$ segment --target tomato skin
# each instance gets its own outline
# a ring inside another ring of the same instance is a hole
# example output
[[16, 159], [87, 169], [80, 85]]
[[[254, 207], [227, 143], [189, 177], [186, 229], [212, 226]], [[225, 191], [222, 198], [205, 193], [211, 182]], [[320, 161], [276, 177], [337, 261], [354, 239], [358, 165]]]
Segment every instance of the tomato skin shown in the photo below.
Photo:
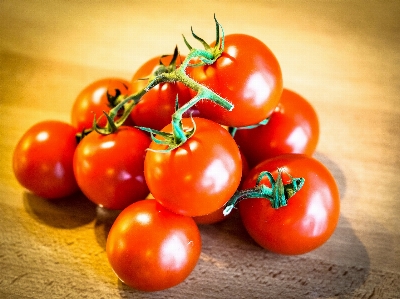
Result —
[[74, 171], [77, 182], [83, 193], [92, 201], [97, 204], [109, 209], [118, 210], [123, 209], [132, 203], [147, 196], [149, 191], [144, 178], [143, 167], [145, 152], [150, 143], [150, 139], [147, 134], [136, 128], [125, 126], [121, 126], [116, 132], [105, 136], [94, 131], [84, 137], [77, 147], [73, 163]]
[[[207, 225], [210, 224], [214, 224], [222, 221], [226, 219], [232, 215], [233, 211], [229, 214], [226, 217], [223, 213], [225, 206], [222, 206], [222, 207], [212, 213], [200, 216], [194, 217], [193, 218], [197, 224]], [[250, 170], [246, 159], [244, 155], [240, 151], [242, 163], [242, 172], [241, 183], [242, 183]]]
[[106, 246], [107, 256], [112, 268], [121, 281], [133, 288], [143, 291], [158, 291], [172, 287], [184, 281], [196, 266], [201, 252], [201, 237], [197, 226], [192, 218], [170, 212], [154, 200], [149, 199], [139, 201], [124, 209], [114, 222], [108, 236]]
[[[175, 111], [175, 105], [176, 97], [178, 97], [179, 106], [182, 106], [192, 98], [188, 87], [179, 82], [165, 82], [157, 85], [151, 89], [140, 99], [139, 103], [135, 106], [130, 115], [131, 119], [136, 125], [150, 128], [160, 130], [170, 123], [172, 118], [172, 115]], [[155, 72], [159, 65], [160, 57], [154, 57], [143, 64], [134, 74], [130, 86], [130, 93], [134, 94], [145, 88], [149, 82], [148, 80], [139, 80], [141, 79], [148, 78]], [[167, 66], [169, 62], [166, 56], [161, 61]], [[183, 57], [178, 58], [176, 62], [177, 68], [180, 64], [180, 61], [185, 59]]]
[[[107, 97], [107, 93], [115, 97], [116, 93], [116, 89], [120, 91], [122, 95], [129, 95], [129, 88], [130, 84], [129, 81], [119, 78], [102, 78], [104, 79], [97, 80], [85, 87], [78, 95], [73, 104], [71, 112], [71, 122], [80, 132], [86, 129], [92, 128], [94, 116], [98, 122], [99, 126], [104, 127], [106, 124], [106, 119], [103, 115], [103, 111], [107, 112], [111, 109]], [[124, 125], [133, 125], [132, 121], [126, 121]]]
[[195, 224], [204, 225], [214, 224], [220, 222], [224, 220], [232, 214], [232, 213], [226, 216], [223, 215], [224, 206], [222, 206], [222, 207], [215, 211], [209, 214], [193, 217], [193, 220], [197, 223]]
[[[233, 34], [225, 36], [225, 46], [223, 54], [217, 60], [214, 64], [200, 67], [188, 68], [188, 74], [196, 81], [206, 86], [235, 105], [232, 111], [228, 111], [212, 102], [207, 100], [201, 101], [195, 106], [200, 112], [199, 116], [212, 120], [226, 126], [239, 127], [254, 125], [266, 119], [273, 111], [279, 101], [283, 86], [280, 66], [276, 58], [269, 48], [259, 40], [251, 36], [243, 34]], [[191, 91], [194, 95], [195, 91]]]
[[26, 131], [17, 144], [13, 154], [13, 170], [16, 178], [21, 185], [33, 193], [44, 198], [53, 199], [65, 197], [78, 191], [79, 189], [74, 176], [73, 169], [73, 157], [77, 144], [76, 138], [77, 130], [69, 124], [59, 121], [48, 120], [37, 123]]
[[312, 155], [316, 149], [319, 137], [319, 123], [317, 115], [313, 107], [308, 101], [298, 94], [288, 89], [284, 89], [279, 104], [271, 115], [268, 123], [251, 129], [238, 129], [234, 138], [241, 150], [247, 158], [249, 164], [253, 167], [264, 160], [286, 153], [299, 153], [308, 155]]
[[[268, 250], [277, 253], [291, 255], [303, 254], [315, 249], [325, 243], [333, 233], [337, 225], [340, 212], [340, 202], [338, 189], [334, 178], [327, 168], [320, 162], [309, 156], [300, 154], [287, 154], [264, 161], [251, 170], [243, 185], [243, 189], [254, 187], [258, 174], [262, 171], [270, 171], [276, 179], [278, 167], [285, 167], [286, 171], [294, 177], [303, 177], [305, 181], [303, 187], [292, 197], [288, 201], [288, 205], [277, 209], [272, 208], [269, 200], [257, 198], [242, 200], [239, 204], [239, 212], [244, 225], [249, 234], [259, 245]], [[264, 179], [260, 182], [270, 186], [268, 179]], [[289, 183], [289, 178], [284, 174], [284, 183]]]
[[[218, 124], [206, 119], [198, 118], [193, 118], [196, 124], [196, 133], [181, 146], [167, 153], [148, 151], [146, 155], [144, 169], [146, 181], [151, 192], [158, 202], [175, 213], [193, 217], [212, 213], [224, 205], [235, 192], [240, 182], [242, 171], [242, 164], [239, 149], [228, 131], [223, 128]], [[184, 128], [192, 128], [192, 119], [183, 119]], [[165, 149], [165, 146], [152, 142], [149, 149]], [[162, 131], [171, 133], [171, 125], [167, 125]]]

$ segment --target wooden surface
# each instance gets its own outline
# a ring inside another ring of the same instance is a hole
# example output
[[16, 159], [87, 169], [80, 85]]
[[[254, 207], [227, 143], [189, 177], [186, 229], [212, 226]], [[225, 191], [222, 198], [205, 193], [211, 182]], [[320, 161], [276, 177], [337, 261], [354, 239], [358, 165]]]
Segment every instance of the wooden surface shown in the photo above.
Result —
[[[2, 0], [0, 4], [0, 231], [0, 298], [368, 298], [400, 298], [400, 175], [400, 2], [394, 1], [122, 1]], [[128, 79], [142, 62], [154, 56], [171, 52], [177, 43], [184, 53], [183, 34], [191, 41], [190, 26], [209, 42], [214, 39], [213, 12], [228, 34], [239, 32], [254, 35], [266, 43], [276, 55], [282, 66], [285, 86], [299, 92], [315, 106], [321, 122], [321, 136], [315, 157], [325, 163], [335, 176], [340, 189], [342, 207], [339, 225], [331, 239], [319, 249], [301, 256], [281, 256], [267, 252], [253, 243], [235, 218], [219, 225], [201, 227], [203, 248], [200, 260], [195, 270], [183, 284], [166, 291], [148, 294], [135, 291], [118, 281], [107, 262], [105, 251], [106, 236], [115, 215], [106, 215], [80, 195], [52, 203], [26, 192], [15, 180], [11, 168], [12, 150], [24, 131], [39, 120], [56, 119], [68, 121], [72, 104], [79, 91], [94, 80], [110, 76], [117, 76]]]

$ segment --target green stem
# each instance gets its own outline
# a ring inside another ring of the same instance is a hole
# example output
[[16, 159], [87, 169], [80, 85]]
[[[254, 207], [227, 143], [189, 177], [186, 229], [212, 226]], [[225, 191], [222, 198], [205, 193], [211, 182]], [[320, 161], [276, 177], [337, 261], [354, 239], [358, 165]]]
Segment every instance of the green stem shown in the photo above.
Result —
[[270, 116], [259, 123], [255, 125], [252, 125], [244, 127], [231, 127], [230, 126], [229, 131], [232, 137], [235, 137], [236, 133], [238, 130], [249, 129], [253, 129], [260, 126], [265, 125], [267, 125], [270, 119]]
[[[93, 125], [94, 130], [101, 134], [109, 134], [115, 132], [125, 121], [129, 116], [131, 112], [134, 107], [140, 100], [143, 95], [147, 92], [146, 88], [134, 94], [127, 97], [123, 100], [118, 103], [115, 107], [110, 110], [108, 114], [104, 113], [107, 118], [107, 123], [105, 127], [100, 127], [94, 118]], [[114, 121], [115, 117], [117, 116], [118, 112], [124, 106], [124, 114], [116, 121]]]
[[172, 124], [176, 141], [179, 143], [185, 142], [187, 138], [183, 131], [181, 123], [183, 114], [191, 108], [201, 100], [206, 99], [210, 100], [214, 102], [218, 105], [229, 111], [230, 111], [235, 107], [232, 103], [225, 99], [221, 97], [211, 90], [205, 86], [200, 84], [191, 78], [186, 74], [186, 69], [188, 66], [191, 59], [197, 57], [204, 55], [209, 59], [209, 52], [202, 50], [192, 49], [178, 69], [172, 73], [166, 74], [173, 80], [179, 81], [184, 84], [193, 90], [197, 91], [196, 96], [179, 108], [175, 112], [172, 116]]
[[[215, 47], [211, 47], [202, 39], [192, 32], [193, 37], [203, 44], [204, 49], [198, 49], [192, 48], [184, 38], [185, 43], [189, 47], [190, 51], [186, 58], [178, 68], [173, 67], [169, 68], [164, 66], [161, 71], [157, 71], [150, 79], [150, 81], [144, 89], [134, 94], [127, 97], [121, 101], [105, 115], [108, 121], [106, 127], [100, 128], [95, 118], [93, 126], [97, 132], [104, 134], [110, 134], [119, 128], [127, 118], [134, 107], [140, 100], [144, 94], [154, 87], [161, 83], [170, 82], [180, 82], [197, 92], [196, 96], [181, 107], [178, 108], [172, 116], [173, 140], [174, 144], [169, 144], [167, 148], [175, 148], [186, 141], [195, 131], [191, 129], [190, 133], [183, 131], [182, 120], [183, 114], [187, 111], [203, 98], [214, 102], [218, 105], [230, 111], [234, 108], [233, 104], [227, 100], [221, 97], [207, 87], [202, 85], [191, 78], [186, 74], [186, 70], [190, 65], [191, 60], [197, 58], [202, 62], [198, 65], [210, 64], [214, 63], [222, 54], [224, 47], [224, 36], [223, 29], [214, 16], [216, 27], [216, 43]], [[124, 113], [117, 121], [113, 121], [122, 107], [124, 107]], [[222, 38], [218, 37], [220, 28], [222, 32]], [[176, 60], [177, 52], [176, 48], [173, 56]], [[155, 130], [152, 134], [158, 134]]]

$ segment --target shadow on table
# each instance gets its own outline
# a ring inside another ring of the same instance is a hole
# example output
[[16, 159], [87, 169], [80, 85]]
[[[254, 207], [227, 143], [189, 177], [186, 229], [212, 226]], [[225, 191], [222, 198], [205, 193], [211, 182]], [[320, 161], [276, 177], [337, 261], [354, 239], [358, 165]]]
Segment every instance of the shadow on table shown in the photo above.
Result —
[[97, 207], [96, 212], [96, 219], [94, 229], [96, 240], [99, 245], [105, 250], [106, 249], [106, 245], [108, 234], [115, 220], [121, 211], [119, 210], [110, 210], [105, 208]]
[[45, 199], [28, 192], [23, 193], [23, 202], [26, 212], [35, 220], [56, 228], [72, 229], [86, 224], [94, 220], [96, 216], [96, 205], [89, 201], [81, 192], [64, 198], [51, 200]]

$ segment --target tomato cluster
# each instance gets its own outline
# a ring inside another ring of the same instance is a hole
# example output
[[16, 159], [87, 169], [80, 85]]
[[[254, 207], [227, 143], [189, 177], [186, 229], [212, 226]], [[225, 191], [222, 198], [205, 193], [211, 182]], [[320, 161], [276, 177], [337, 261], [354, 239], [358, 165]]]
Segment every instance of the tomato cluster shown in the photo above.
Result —
[[70, 124], [59, 121], [43, 121], [33, 126], [22, 137], [14, 150], [13, 167], [16, 178], [25, 188], [42, 197], [53, 199], [67, 196], [80, 191], [90, 200], [104, 208], [121, 211], [109, 232], [106, 249], [110, 265], [121, 281], [138, 290], [153, 291], [169, 288], [182, 282], [195, 267], [201, 253], [201, 237], [198, 224], [211, 224], [225, 219], [234, 207], [239, 211], [243, 224], [252, 238], [262, 247], [280, 254], [302, 254], [317, 248], [327, 241], [336, 228], [340, 210], [339, 193], [334, 179], [326, 167], [312, 157], [318, 143], [319, 127], [317, 115], [311, 104], [299, 94], [283, 87], [282, 73], [276, 57], [264, 43], [251, 35], [237, 34], [219, 36], [221, 27], [217, 21], [217, 40], [209, 45], [193, 33], [194, 37], [203, 43], [204, 49], [195, 49], [184, 39], [190, 51], [187, 56], [180, 56], [176, 48], [173, 57], [161, 55], [144, 62], [131, 79], [107, 78], [95, 81], [82, 90], [72, 106]]

